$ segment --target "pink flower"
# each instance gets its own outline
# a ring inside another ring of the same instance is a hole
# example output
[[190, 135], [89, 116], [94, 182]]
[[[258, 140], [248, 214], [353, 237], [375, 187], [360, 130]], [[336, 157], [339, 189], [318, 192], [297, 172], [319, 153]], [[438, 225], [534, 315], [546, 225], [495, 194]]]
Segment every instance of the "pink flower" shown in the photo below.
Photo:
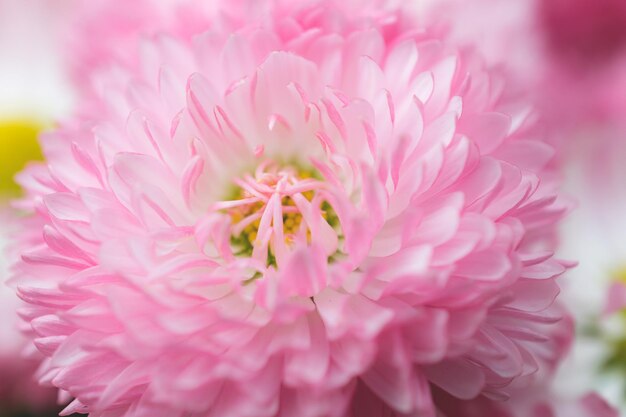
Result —
[[28, 195], [20, 204], [33, 214], [17, 246], [22, 254], [13, 278], [20, 296], [31, 305], [26, 315], [37, 335], [33, 342], [47, 357], [40, 381], [57, 386], [75, 398], [64, 413], [87, 412], [94, 417], [132, 416], [309, 417], [404, 415], [435, 416], [438, 407], [432, 389], [463, 399], [508, 397], [508, 385], [531, 383], [538, 368], [548, 367], [561, 356], [563, 341], [552, 329], [570, 330], [552, 304], [559, 290], [555, 280], [568, 266], [553, 258], [551, 236], [566, 207], [557, 197], [555, 175], [547, 168], [554, 151], [541, 140], [527, 105], [506, 91], [503, 78], [484, 69], [474, 54], [457, 51], [415, 24], [402, 11], [373, 14], [329, 1], [310, 1], [304, 6], [263, 2], [271, 12], [244, 22], [235, 33], [220, 30], [223, 22], [216, 15], [209, 31], [192, 37], [159, 35], [144, 43], [136, 60], [99, 73], [106, 87], [96, 99], [100, 111], [41, 138], [47, 162], [24, 171], [20, 179]]
[[623, 127], [623, 110], [626, 105], [626, 29], [626, 3], [620, 0], [554, 0], [537, 2], [537, 22], [543, 33], [546, 52], [547, 69], [542, 86], [546, 99], [543, 105], [547, 114], [556, 119], [558, 123], [568, 125], [583, 125], [603, 123], [617, 123]]
[[544, 27], [549, 45], [555, 53], [561, 55], [576, 66], [585, 67], [594, 65], [610, 59], [626, 47], [626, 3], [620, 0], [553, 0], [538, 2], [539, 18]]

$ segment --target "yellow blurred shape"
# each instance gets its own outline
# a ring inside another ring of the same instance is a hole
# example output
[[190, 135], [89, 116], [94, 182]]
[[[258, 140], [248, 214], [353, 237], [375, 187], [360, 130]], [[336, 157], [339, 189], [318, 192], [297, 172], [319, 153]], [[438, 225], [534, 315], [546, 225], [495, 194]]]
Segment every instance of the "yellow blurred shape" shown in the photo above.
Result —
[[29, 161], [42, 159], [41, 151], [37, 139], [38, 134], [41, 129], [41, 125], [33, 121], [25, 120], [9, 120], [7, 121], [0, 121], [0, 194], [5, 195], [14, 195], [19, 191], [19, 187], [14, 181], [14, 177], [25, 165]]
[[619, 282], [626, 283], [626, 268], [621, 268], [616, 270], [612, 273], [612, 275], [614, 280]]

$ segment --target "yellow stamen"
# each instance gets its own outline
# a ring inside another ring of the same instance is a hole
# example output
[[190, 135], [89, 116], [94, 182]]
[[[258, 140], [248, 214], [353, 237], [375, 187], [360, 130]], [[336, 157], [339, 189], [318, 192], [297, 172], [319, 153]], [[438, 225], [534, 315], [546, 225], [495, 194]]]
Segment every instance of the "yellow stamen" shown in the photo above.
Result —
[[[267, 206], [263, 200], [258, 202], [223, 210], [230, 216], [233, 226], [253, 216], [258, 218], [245, 226], [240, 235], [230, 237], [234, 252], [241, 256], [248, 256], [252, 255], [261, 222], [261, 216]], [[282, 223], [284, 244], [291, 247], [299, 233], [305, 233], [307, 242], [311, 242], [312, 234], [298, 209], [292, 196], [283, 194], [279, 202], [283, 206]], [[249, 177], [244, 181], [257, 181], [271, 187], [275, 186], [287, 175], [291, 185], [306, 178], [315, 178], [314, 171], [295, 171], [291, 166], [281, 170], [274, 165], [267, 171], [255, 174], [256, 180]], [[324, 202], [321, 208], [322, 215], [334, 228], [336, 224], [336, 216], [329, 203]], [[253, 197], [244, 187], [235, 189], [231, 196], [231, 200], [240, 200]], [[275, 241], [271, 240], [267, 255], [267, 265], [276, 265], [275, 249]], [[317, 190], [307, 190], [300, 195], [310, 202], [315, 199]], [[270, 228], [274, 229], [282, 225], [276, 225], [272, 219]], [[268, 199], [272, 194], [268, 193]]]

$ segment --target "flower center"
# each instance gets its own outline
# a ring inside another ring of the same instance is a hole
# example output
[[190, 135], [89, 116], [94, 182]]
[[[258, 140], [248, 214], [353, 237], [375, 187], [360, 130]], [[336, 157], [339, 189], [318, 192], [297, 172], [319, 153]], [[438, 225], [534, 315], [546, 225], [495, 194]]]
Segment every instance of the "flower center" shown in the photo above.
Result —
[[[231, 217], [231, 246], [235, 256], [251, 257], [269, 265], [279, 265], [291, 248], [297, 245], [308, 245], [318, 240], [338, 240], [339, 219], [326, 197], [326, 184], [318, 178], [315, 171], [297, 168], [290, 165], [282, 166], [270, 160], [266, 160], [258, 166], [253, 175], [248, 174], [234, 180], [236, 187], [233, 198], [219, 203], [221, 209]], [[323, 246], [328, 246], [328, 241], [321, 242]]]

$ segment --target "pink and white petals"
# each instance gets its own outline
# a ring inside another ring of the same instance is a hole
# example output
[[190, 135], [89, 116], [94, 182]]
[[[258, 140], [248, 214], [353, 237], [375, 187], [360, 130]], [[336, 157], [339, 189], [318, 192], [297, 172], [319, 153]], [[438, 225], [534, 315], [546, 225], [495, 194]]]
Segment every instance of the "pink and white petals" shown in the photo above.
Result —
[[82, 117], [44, 138], [46, 165], [29, 167], [19, 178], [27, 192], [20, 205], [32, 212], [27, 231], [16, 245], [23, 254], [13, 277], [21, 297], [32, 306], [27, 317], [39, 335], [34, 344], [48, 357], [40, 377], [76, 397], [64, 413], [81, 412], [97, 417], [174, 416], [266, 417], [281, 416], [332, 417], [375, 415], [435, 416], [438, 408], [433, 388], [467, 401], [476, 397], [505, 398], [508, 385], [559, 359], [561, 341], [545, 329], [557, 326], [559, 313], [550, 307], [559, 292], [555, 279], [570, 265], [552, 258], [551, 233], [568, 207], [559, 200], [549, 167], [553, 150], [535, 136], [531, 118], [502, 93], [503, 80], [481, 67], [468, 51], [457, 51], [412, 23], [406, 12], [366, 7], [362, 15], [329, 1], [315, 1], [302, 10], [276, 4], [265, 18], [242, 23], [236, 33], [219, 29], [225, 23], [215, 16], [210, 31], [191, 36], [161, 35], [145, 41], [139, 61], [98, 72], [108, 89], [91, 97]]

